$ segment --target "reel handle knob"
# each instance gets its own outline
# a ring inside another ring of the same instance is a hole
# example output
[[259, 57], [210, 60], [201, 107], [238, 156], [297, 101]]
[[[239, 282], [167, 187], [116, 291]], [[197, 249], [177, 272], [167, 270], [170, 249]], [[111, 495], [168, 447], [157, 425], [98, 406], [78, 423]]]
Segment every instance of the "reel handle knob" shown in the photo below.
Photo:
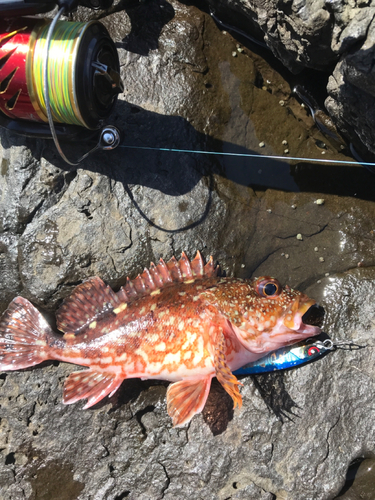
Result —
[[110, 125], [105, 127], [102, 129], [98, 144], [98, 148], [106, 151], [115, 149], [119, 145], [120, 141], [120, 134], [119, 130], [115, 127]]

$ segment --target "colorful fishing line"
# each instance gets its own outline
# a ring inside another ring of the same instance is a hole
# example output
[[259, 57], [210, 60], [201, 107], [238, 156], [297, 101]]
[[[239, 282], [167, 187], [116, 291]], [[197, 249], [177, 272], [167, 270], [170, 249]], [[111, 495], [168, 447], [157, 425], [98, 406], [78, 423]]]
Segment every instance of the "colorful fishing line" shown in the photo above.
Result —
[[[54, 121], [67, 124], [87, 126], [80, 112], [75, 87], [76, 67], [79, 44], [84, 32], [91, 23], [59, 21], [53, 31], [48, 56], [48, 86], [51, 110]], [[46, 43], [49, 24], [46, 24], [41, 30], [35, 42], [32, 66], [33, 84], [34, 92], [40, 108], [45, 115], [47, 114], [43, 83], [46, 60]]]

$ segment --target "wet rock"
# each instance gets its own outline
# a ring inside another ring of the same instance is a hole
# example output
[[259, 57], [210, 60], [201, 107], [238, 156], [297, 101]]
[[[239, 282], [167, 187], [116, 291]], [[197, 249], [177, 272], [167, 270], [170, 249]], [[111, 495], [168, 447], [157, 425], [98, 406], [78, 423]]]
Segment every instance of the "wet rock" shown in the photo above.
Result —
[[354, 144], [362, 157], [367, 158], [368, 152], [375, 154], [375, 146], [374, 114], [375, 96], [374, 89], [375, 78], [372, 66], [374, 54], [375, 32], [375, 25], [373, 21], [370, 26], [365, 40], [360, 49], [345, 56], [337, 65], [329, 80], [328, 87], [329, 96], [326, 101], [327, 108], [339, 127]]
[[370, 500], [373, 498], [375, 478], [374, 473], [374, 458], [367, 458], [365, 459], [356, 459], [351, 465], [348, 470], [344, 487], [337, 498], [341, 500]]
[[[166, 383], [126, 380], [114, 396], [83, 412], [83, 403], [66, 406], [61, 403], [63, 381], [76, 367], [63, 363], [46, 363], [33, 369], [0, 375], [0, 497], [5, 500], [54, 498], [59, 489], [63, 499], [154, 500], [252, 498], [325, 499], [335, 497], [343, 487], [348, 468], [354, 459], [374, 454], [373, 400], [374, 272], [375, 209], [372, 178], [365, 169], [298, 163], [290, 164], [256, 158], [122, 148], [93, 155], [78, 169], [65, 166], [50, 143], [23, 139], [1, 131], [1, 177], [0, 298], [2, 310], [17, 293], [30, 299], [53, 319], [54, 311], [75, 285], [91, 275], [99, 275], [116, 288], [161, 256], [167, 258], [184, 250], [192, 258], [198, 248], [206, 258], [212, 253], [226, 274], [246, 278], [260, 274], [273, 275], [319, 300], [326, 310], [325, 329], [332, 338], [356, 340], [369, 346], [354, 352], [339, 350], [312, 364], [291, 371], [242, 378], [243, 409], [235, 411], [223, 388], [214, 382], [205, 410], [183, 429], [173, 429], [165, 408]], [[313, 157], [321, 153], [316, 141], [325, 141], [309, 116], [291, 94], [288, 82], [259, 56], [246, 48], [233, 59], [238, 41], [219, 30], [210, 16], [192, 6], [157, 1], [125, 5], [125, 10], [102, 17], [118, 46], [125, 89], [110, 120], [123, 131], [123, 146], [156, 147], [251, 154], [261, 150], [267, 154], [283, 154], [286, 140], [292, 156]], [[77, 157], [86, 144], [64, 143], [67, 154]], [[335, 160], [350, 159], [327, 144], [326, 157]], [[324, 198], [324, 206], [314, 202]]]
[[304, 0], [289, 2], [278, 2], [273, 0], [257, 2], [240, 2], [235, 0], [217, 1], [209, 0], [210, 8], [221, 19], [227, 23], [232, 23], [234, 29], [257, 36], [259, 28], [264, 41], [274, 54], [292, 72], [297, 73], [306, 68], [313, 68], [331, 73], [327, 89], [329, 95], [325, 103], [328, 111], [335, 124], [345, 136], [348, 141], [353, 143], [363, 161], [373, 161], [375, 132], [374, 125], [374, 98], [375, 79], [373, 70], [375, 17], [375, 8], [371, 2], [339, 0], [330, 1], [314, 0]]
[[278, 2], [274, 0], [268, 0], [264, 2], [241, 2], [234, 0], [221, 0], [217, 1], [207, 0], [214, 14], [227, 23], [232, 22], [235, 28], [240, 28], [251, 35], [251, 30], [254, 23], [260, 28], [266, 44], [279, 59], [292, 71], [298, 72], [307, 67], [328, 70], [338, 59], [340, 54], [347, 52], [355, 43], [365, 38], [374, 13], [374, 8], [365, 2], [356, 2], [352, 3], [345, 0], [326, 2], [319, 0], [302, 0], [291, 2]]

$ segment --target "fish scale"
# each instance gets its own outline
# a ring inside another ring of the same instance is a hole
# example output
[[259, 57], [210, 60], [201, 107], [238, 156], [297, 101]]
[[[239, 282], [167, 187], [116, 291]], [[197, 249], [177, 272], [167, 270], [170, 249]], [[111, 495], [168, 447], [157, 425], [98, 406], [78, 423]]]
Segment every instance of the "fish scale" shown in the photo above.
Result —
[[233, 371], [260, 358], [269, 352], [320, 333], [319, 328], [303, 324], [302, 316], [315, 302], [303, 294], [287, 286], [283, 288], [277, 280], [268, 276], [249, 280], [220, 277], [211, 257], [205, 266], [199, 251], [191, 262], [184, 253], [178, 261], [173, 257], [166, 263], [161, 259], [157, 265], [152, 264], [133, 280], [127, 279], [126, 284], [116, 293], [98, 277], [91, 278], [79, 285], [63, 303], [56, 314], [56, 323], [63, 336], [53, 332], [43, 317], [31, 303], [22, 297], [17, 297], [12, 301], [0, 322], [0, 370], [15, 370], [36, 364], [50, 358], [88, 367], [88, 370], [71, 373], [65, 382], [63, 400], [67, 405], [87, 398], [86, 409], [107, 396], [111, 396], [126, 378], [161, 379], [173, 382], [167, 389], [167, 408], [175, 426], [181, 426], [202, 410], [208, 395], [212, 378], [216, 377], [232, 398], [235, 406], [241, 406], [242, 402], [239, 385]]

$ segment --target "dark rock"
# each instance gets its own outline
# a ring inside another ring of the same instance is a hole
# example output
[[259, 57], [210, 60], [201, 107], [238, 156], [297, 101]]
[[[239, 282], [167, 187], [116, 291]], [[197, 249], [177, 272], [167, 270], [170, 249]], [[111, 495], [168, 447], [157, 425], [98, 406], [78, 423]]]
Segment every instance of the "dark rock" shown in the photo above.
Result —
[[326, 101], [327, 109], [334, 118], [338, 126], [353, 143], [366, 161], [368, 151], [375, 155], [375, 132], [374, 128], [375, 118], [375, 78], [373, 68], [375, 33], [375, 23], [372, 22], [366, 34], [366, 38], [360, 49], [345, 56], [337, 65], [328, 83], [329, 96]]
[[365, 459], [356, 459], [351, 465], [348, 470], [344, 487], [337, 498], [337, 500], [371, 500], [374, 496], [374, 485], [375, 481], [374, 470], [374, 458], [367, 458]]
[[344, 135], [348, 141], [353, 143], [363, 161], [374, 161], [375, 118], [374, 113], [375, 105], [374, 98], [375, 78], [373, 68], [374, 51], [375, 9], [373, 3], [367, 0], [350, 2], [346, 0], [300, 0], [292, 2], [271, 0], [255, 2], [231, 0], [208, 1], [210, 7], [220, 19], [233, 26], [233, 29], [257, 36], [257, 30], [261, 29], [261, 37], [274, 54], [290, 71], [297, 73], [308, 67], [332, 73], [327, 89], [329, 96], [326, 101], [326, 107], [336, 125]]

